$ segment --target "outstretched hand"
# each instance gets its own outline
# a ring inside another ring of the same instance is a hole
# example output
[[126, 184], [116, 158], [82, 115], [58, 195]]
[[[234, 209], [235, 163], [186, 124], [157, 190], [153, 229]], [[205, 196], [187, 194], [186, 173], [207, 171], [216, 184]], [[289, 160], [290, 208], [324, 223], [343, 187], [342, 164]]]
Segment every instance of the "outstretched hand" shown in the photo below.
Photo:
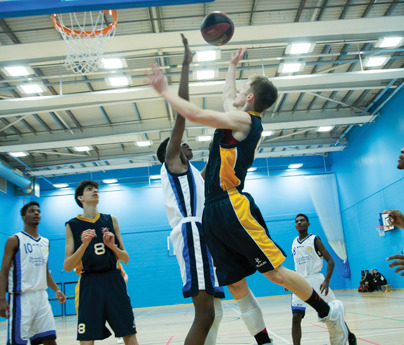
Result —
[[232, 54], [231, 58], [230, 63], [231, 64], [237, 65], [239, 61], [243, 58], [245, 53], [247, 50], [247, 48], [239, 48], [237, 52]]
[[161, 94], [168, 89], [168, 84], [167, 79], [165, 75], [157, 63], [153, 63], [150, 70], [146, 71], [145, 74], [147, 78], [144, 82], [150, 85], [160, 94]]
[[184, 56], [183, 64], [190, 64], [192, 61], [195, 54], [195, 52], [192, 52], [189, 47], [187, 38], [181, 33], [182, 41], [185, 49]]
[[[400, 255], [399, 254], [388, 257], [386, 260], [388, 261], [395, 260], [398, 260], [393, 262], [388, 266], [391, 268], [398, 266], [397, 267], [395, 270], [395, 272], [401, 275], [403, 278], [404, 276], [404, 255]], [[401, 274], [400, 273], [400, 271], [402, 271]]]
[[383, 214], [387, 214], [389, 215], [388, 219], [389, 223], [389, 225], [393, 225], [398, 227], [404, 229], [404, 216], [399, 210], [393, 209], [389, 209], [385, 211], [384, 210]]

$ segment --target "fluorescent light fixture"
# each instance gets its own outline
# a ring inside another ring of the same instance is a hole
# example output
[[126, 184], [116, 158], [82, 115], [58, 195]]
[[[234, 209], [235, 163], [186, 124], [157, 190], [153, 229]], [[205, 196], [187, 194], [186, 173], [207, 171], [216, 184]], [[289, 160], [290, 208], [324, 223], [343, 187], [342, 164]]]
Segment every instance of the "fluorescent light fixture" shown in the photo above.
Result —
[[208, 135], [206, 136], [197, 136], [197, 141], [203, 142], [207, 141], [211, 141], [212, 140], [212, 136]]
[[154, 180], [161, 179], [161, 175], [150, 175], [149, 178]]
[[93, 149], [91, 148], [93, 147], [85, 146], [80, 146], [78, 147], [74, 147], [74, 150], [77, 152], [87, 152]]
[[257, 167], [251, 167], [246, 171], [251, 172], [258, 170], [257, 169]]
[[303, 70], [305, 64], [303, 63], [305, 62], [283, 62], [285, 63], [281, 63], [279, 67], [280, 71], [280, 73], [294, 73]]
[[335, 127], [333, 126], [321, 126], [317, 128], [317, 132], [329, 132]]
[[376, 42], [375, 47], [383, 48], [392, 47], [396, 47], [401, 46], [404, 40], [404, 37], [398, 36], [393, 37], [389, 36], [391, 37], [385, 37], [381, 38]]
[[195, 77], [197, 80], [201, 80], [212, 79], [216, 76], [216, 71], [214, 70], [198, 70], [193, 73], [195, 73]]
[[112, 179], [103, 179], [102, 182], [108, 184], [116, 183], [118, 180], [114, 178]]
[[17, 87], [20, 91], [26, 94], [28, 94], [41, 93], [45, 91], [45, 86], [44, 88], [43, 84], [37, 83], [28, 83], [24, 84], [19, 84]]
[[109, 86], [114, 87], [119, 87], [128, 86], [131, 82], [131, 78], [127, 76], [116, 76], [112, 77], [108, 77], [106, 81]]
[[153, 144], [151, 140], [148, 140], [144, 141], [137, 141], [136, 144], [137, 146], [142, 147], [151, 146]]
[[28, 155], [26, 152], [9, 152], [9, 156], [10, 154], [11, 156], [16, 158], [20, 157], [24, 157]]
[[382, 56], [380, 55], [378, 56], [370, 56], [365, 58], [364, 61], [364, 66], [367, 67], [378, 67], [382, 66], [387, 63], [387, 62], [390, 58], [390, 56], [385, 56], [387, 55]]
[[289, 44], [287, 48], [286, 49], [286, 54], [292, 54], [290, 55], [297, 54], [305, 54], [310, 52], [313, 51], [314, 47], [315, 44], [310, 42], [294, 42], [296, 43]]
[[9, 76], [13, 77], [18, 76], [25, 76], [33, 74], [33, 70], [31, 68], [24, 66], [9, 66], [3, 68], [4, 72]]
[[52, 185], [55, 187], [58, 188], [64, 188], [69, 186], [68, 183], [57, 183]]
[[262, 134], [263, 137], [270, 136], [272, 136], [274, 133], [274, 131], [270, 131], [272, 130], [268, 131], [263, 131]]
[[198, 62], [205, 61], [212, 61], [216, 60], [220, 58], [220, 51], [218, 50], [211, 50], [207, 51], [200, 51], [196, 52], [196, 61], [200, 61]]
[[288, 169], [297, 169], [303, 166], [303, 163], [296, 163], [294, 164], [290, 164], [288, 167]]
[[119, 58], [103, 58], [102, 60], [103, 68], [108, 69], [120, 69], [128, 66], [125, 59]]

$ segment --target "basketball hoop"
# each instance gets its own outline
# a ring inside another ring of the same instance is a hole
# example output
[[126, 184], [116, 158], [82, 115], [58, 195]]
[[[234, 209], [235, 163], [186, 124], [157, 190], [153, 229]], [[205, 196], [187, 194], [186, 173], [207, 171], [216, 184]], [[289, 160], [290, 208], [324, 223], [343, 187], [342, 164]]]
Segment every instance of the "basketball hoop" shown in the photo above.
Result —
[[[59, 14], [52, 14], [52, 23], [55, 29], [60, 32], [66, 44], [67, 54], [65, 62], [65, 67], [71, 70], [75, 73], [80, 73], [82, 74], [95, 72], [101, 67], [105, 44], [107, 40], [114, 36], [118, 17], [116, 10], [104, 10], [96, 12], [86, 12]], [[113, 20], [111, 24], [108, 24], [105, 18], [105, 14], [109, 15]]]

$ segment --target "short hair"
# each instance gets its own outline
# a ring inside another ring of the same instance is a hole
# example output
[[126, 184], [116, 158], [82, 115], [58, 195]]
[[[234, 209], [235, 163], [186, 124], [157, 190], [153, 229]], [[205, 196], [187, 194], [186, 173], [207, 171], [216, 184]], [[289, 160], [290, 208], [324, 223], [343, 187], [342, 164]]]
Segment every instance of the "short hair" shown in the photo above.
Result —
[[170, 139], [170, 137], [168, 137], [160, 144], [157, 150], [157, 157], [162, 164], [165, 162], [166, 152], [168, 143]]
[[75, 200], [79, 207], [83, 208], [82, 202], [78, 200], [78, 196], [82, 196], [84, 191], [85, 187], [89, 185], [94, 187], [97, 188], [99, 187], [99, 183], [95, 181], [91, 180], [82, 180], [76, 188], [75, 191]]
[[23, 206], [20, 211], [21, 216], [24, 217], [26, 214], [29, 207], [35, 205], [33, 206], [37, 206], [40, 207], [39, 203], [35, 201], [32, 201], [28, 203]]
[[304, 214], [300, 213], [295, 217], [295, 221], [298, 217], [304, 217], [309, 224], [309, 220], [308, 217]]
[[258, 75], [254, 75], [249, 77], [250, 85], [250, 90], [254, 95], [255, 99], [254, 106], [254, 110], [261, 113], [270, 107], [274, 104], [278, 97], [278, 91], [276, 87], [267, 77]]

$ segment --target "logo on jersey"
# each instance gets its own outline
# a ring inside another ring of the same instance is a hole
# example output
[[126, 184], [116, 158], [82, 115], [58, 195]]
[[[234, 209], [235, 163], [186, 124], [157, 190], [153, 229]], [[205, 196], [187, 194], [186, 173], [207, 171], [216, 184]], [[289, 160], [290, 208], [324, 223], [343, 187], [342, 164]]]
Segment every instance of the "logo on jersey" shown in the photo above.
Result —
[[258, 268], [266, 264], [268, 262], [266, 261], [262, 262], [259, 258], [255, 258], [256, 266]]
[[312, 248], [308, 247], [305, 249], [309, 252], [312, 250], [310, 249]]

